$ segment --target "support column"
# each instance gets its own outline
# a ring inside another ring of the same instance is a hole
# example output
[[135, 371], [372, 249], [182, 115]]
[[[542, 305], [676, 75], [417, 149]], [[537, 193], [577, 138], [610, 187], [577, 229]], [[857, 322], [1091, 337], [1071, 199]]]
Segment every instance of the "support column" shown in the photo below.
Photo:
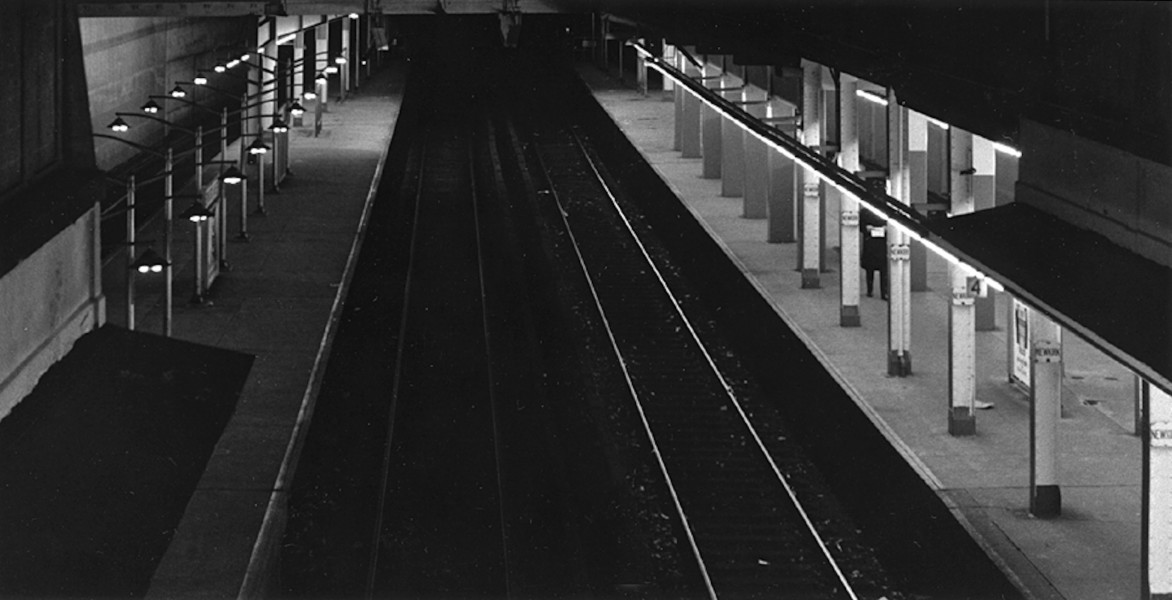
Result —
[[1143, 487], [1141, 527], [1142, 537], [1141, 565], [1142, 577], [1141, 598], [1163, 600], [1172, 599], [1172, 396], [1144, 380], [1142, 384], [1142, 402], [1144, 407], [1143, 462]]
[[1058, 426], [1061, 412], [1062, 360], [1061, 329], [1056, 324], [1036, 310], [1031, 312], [1031, 417], [1030, 492], [1029, 509], [1031, 514], [1037, 517], [1055, 517], [1061, 515], [1061, 497], [1058, 474]]
[[[722, 153], [722, 118], [720, 114], [706, 104], [701, 103], [700, 111], [701, 115], [701, 152], [703, 160], [702, 178], [715, 179], [721, 177]], [[723, 77], [714, 77], [721, 74], [719, 68], [705, 62], [703, 66], [702, 76], [714, 78], [704, 80], [705, 86], [711, 88], [720, 87]]]
[[365, 57], [365, 51], [362, 20], [365, 18], [359, 15], [357, 18], [348, 19], [347, 24], [351, 31], [351, 57], [347, 66], [351, 68], [351, 85], [353, 90], [361, 89], [363, 72], [362, 68]]
[[[328, 52], [329, 48], [329, 33], [330, 27], [329, 23], [322, 23], [314, 28], [316, 37], [315, 44], [315, 73], [319, 74], [323, 74], [331, 59]], [[328, 113], [328, 82], [327, 84], [314, 86], [320, 89], [317, 98], [317, 103], [322, 113]]]
[[[801, 168], [802, 198], [799, 207], [799, 220], [801, 224], [801, 242], [799, 246], [798, 259], [801, 276], [801, 288], [806, 289], [820, 288], [821, 253], [822, 245], [822, 204], [821, 183], [812, 170]], [[821, 133], [822, 66], [816, 63], [803, 60], [802, 143], [818, 151], [822, 142]]]
[[[775, 150], [768, 149], [769, 175], [769, 186], [767, 204], [767, 243], [791, 243], [797, 241], [796, 226], [797, 175], [794, 161]], [[795, 116], [794, 106], [774, 98], [766, 107], [766, 118], [771, 119]], [[792, 124], [788, 124], [784, 127], [792, 128]]]
[[600, 42], [598, 45], [600, 49], [601, 59], [601, 65], [604, 73], [610, 74], [609, 59], [610, 23], [609, 19], [604, 16], [600, 20]]
[[[638, 84], [640, 94], [647, 96], [647, 61], [641, 52], [635, 52], [635, 83]], [[644, 41], [640, 38], [638, 41], [641, 43]]]
[[[745, 171], [744, 160], [744, 130], [729, 117], [721, 118], [722, 137], [721, 148], [721, 196], [726, 197], [742, 197], [744, 192], [744, 175]], [[738, 101], [742, 99], [744, 81], [736, 75], [727, 74], [720, 80], [723, 88], [728, 89], [720, 95], [728, 101]]]
[[[972, 273], [950, 262], [949, 269], [952, 292], [949, 313], [949, 396], [948, 431], [953, 436], [975, 435], [976, 431], [975, 406], [975, 316], [974, 296], [968, 292], [967, 277]], [[971, 136], [959, 128], [950, 128], [948, 133], [951, 159], [949, 175], [951, 204], [950, 211], [952, 215], [961, 215], [973, 212], [974, 207], [968, 175], [964, 174], [969, 167]]]
[[[972, 193], [975, 210], [979, 211], [994, 208], [996, 199], [996, 187], [995, 176], [996, 154], [991, 141], [973, 134], [971, 148], [973, 174], [971, 178]], [[979, 298], [976, 302], [976, 331], [992, 331], [996, 329], [994, 291], [990, 291], [986, 298]]]
[[[277, 116], [277, 86], [268, 86], [262, 97], [263, 103], [260, 108], [262, 117], [258, 120], [258, 131], [263, 139], [269, 127]], [[274, 190], [279, 193], [279, 187], [284, 177], [286, 171], [279, 166], [280, 141], [278, 134], [272, 133], [270, 139], [273, 150], [271, 166], [271, 183]], [[276, 21], [272, 20], [270, 24], [270, 33], [269, 40], [260, 50], [268, 57], [260, 62], [272, 66], [277, 65], [278, 48], [276, 41]], [[260, 165], [264, 169], [266, 155], [262, 155], [257, 158]]]
[[[305, 32], [294, 33], [293, 52], [293, 61], [294, 69], [291, 75], [293, 99], [301, 101], [306, 90], [306, 80], [308, 71], [303, 63], [305, 54]], [[299, 127], [303, 125], [303, 116], [293, 116], [291, 126]], [[300, 17], [298, 17], [299, 22], [304, 20]]]
[[[860, 219], [858, 202], [854, 198], [840, 194], [840, 266], [840, 327], [857, 327], [862, 324], [859, 310], [860, 252]], [[846, 172], [854, 173], [859, 170], [859, 145], [855, 106], [857, 79], [841, 73], [839, 103], [839, 139], [840, 143], [839, 164]]]
[[345, 100], [350, 92], [350, 70], [353, 59], [351, 51], [351, 41], [350, 18], [345, 18], [341, 20], [341, 50], [340, 55], [346, 62], [338, 66], [340, 87], [339, 94], [341, 100]]
[[618, 76], [620, 83], [625, 84], [624, 57], [625, 40], [617, 39], [615, 41], [617, 51], [618, 63]]
[[[924, 114], [908, 109], [908, 143], [909, 203], [914, 206], [927, 204], [928, 200], [927, 194], [928, 168], [928, 122]], [[910, 291], [928, 291], [927, 278], [926, 249], [919, 241], [911, 240], [910, 278]]]
[[955, 436], [967, 436], [976, 434], [975, 405], [975, 359], [974, 296], [968, 289], [968, 270], [950, 262], [949, 269], [952, 291], [949, 315], [949, 394], [948, 433]]
[[[667, 43], [666, 39], [661, 39], [661, 45], [663, 49], [662, 55], [664, 60], [675, 66], [682, 71], [680, 67], [681, 54], [674, 45]], [[668, 77], [662, 77], [662, 88], [664, 92], [675, 91], [677, 87], [672, 79]]]
[[[839, 217], [841, 209], [840, 195], [837, 189], [828, 184], [822, 184], [820, 190], [821, 200], [819, 216], [820, 227], [819, 268], [821, 273], [829, 273], [833, 270], [828, 262], [833, 248], [841, 246], [840, 231], [841, 225]], [[821, 68], [821, 91], [819, 101], [819, 119], [822, 129], [819, 153], [824, 156], [835, 157], [840, 148], [837, 135], [839, 106], [837, 100], [835, 74], [828, 68]]]
[[[682, 99], [680, 103], [682, 114], [682, 126], [680, 130], [680, 148], [683, 158], [701, 158], [702, 154], [701, 134], [702, 104], [699, 98], [681, 86], [677, 88], [677, 92]], [[690, 77], [701, 76], [703, 72], [690, 61], [686, 60], [681, 53], [680, 58], [683, 73]]]
[[[888, 225], [887, 237], [889, 264], [888, 359], [888, 375], [904, 377], [911, 374], [910, 331], [910, 248], [908, 235], [893, 225]], [[888, 185], [890, 195], [905, 204], [909, 203], [910, 195], [908, 155], [908, 138], [907, 109], [899, 105], [894, 91], [888, 88], [887, 99], [889, 180]]]
[[[744, 188], [742, 217], [750, 219], [766, 219], [769, 193], [769, 147], [755, 136], [747, 132], [742, 132], [742, 140], [744, 156]], [[767, 92], [756, 87], [746, 87], [740, 99], [748, 104], [744, 107], [753, 117], [764, 118], [767, 111], [764, 102], [767, 98]]]
[[[673, 150], [682, 152], [685, 123], [685, 93], [682, 86], [672, 86], [674, 105], [674, 127]], [[677, 52], [673, 52], [670, 62], [676, 69], [683, 73], [688, 72], [684, 64], [686, 61], [681, 53]], [[673, 80], [664, 76], [665, 88]], [[665, 46], [665, 58], [669, 46]]]

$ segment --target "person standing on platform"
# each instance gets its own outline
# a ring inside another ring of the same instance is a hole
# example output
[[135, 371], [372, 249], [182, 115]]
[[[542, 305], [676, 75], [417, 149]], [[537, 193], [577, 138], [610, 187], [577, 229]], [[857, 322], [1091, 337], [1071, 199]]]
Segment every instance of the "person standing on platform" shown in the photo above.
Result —
[[880, 295], [885, 301], [888, 297], [888, 268], [886, 238], [886, 227], [883, 220], [868, 210], [864, 209], [860, 211], [860, 234], [863, 238], [861, 246], [861, 266], [865, 274], [867, 297], [873, 297], [874, 275], [878, 271], [880, 282]]

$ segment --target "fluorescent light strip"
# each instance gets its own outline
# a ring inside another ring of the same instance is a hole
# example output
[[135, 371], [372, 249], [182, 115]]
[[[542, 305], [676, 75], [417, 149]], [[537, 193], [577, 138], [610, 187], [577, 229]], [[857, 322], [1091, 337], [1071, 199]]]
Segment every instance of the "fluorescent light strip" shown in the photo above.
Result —
[[631, 46], [635, 49], [637, 53], [646, 58], [656, 58], [653, 54], [640, 45], [636, 43], [630, 43], [630, 41], [627, 45]]
[[995, 150], [996, 150], [1014, 157], [1019, 158], [1023, 155], [1019, 150], [1004, 144], [997, 142], [993, 142], [992, 144]]
[[855, 94], [859, 97], [883, 106], [888, 106], [888, 100], [872, 92], [861, 89], [857, 89]]
[[[723, 107], [709, 101], [686, 85], [680, 86], [745, 131], [788, 158], [802, 164], [804, 168], [824, 182], [850, 197], [900, 231], [906, 234], [951, 263], [970, 270], [979, 278], [985, 281], [989, 287], [999, 291], [1005, 291], [1003, 286], [934, 242], [927, 239], [906, 225], [892, 218], [865, 198], [832, 179], [827, 175], [813, 168], [807, 159], [801, 158], [771, 138], [760, 133], [746, 125]], [[682, 84], [683, 79], [667, 71], [661, 66], [656, 58], [652, 57], [647, 66]]]
[[950, 125], [947, 123], [929, 116], [925, 115], [925, 118], [931, 123], [942, 129], [946, 130], [950, 130]]

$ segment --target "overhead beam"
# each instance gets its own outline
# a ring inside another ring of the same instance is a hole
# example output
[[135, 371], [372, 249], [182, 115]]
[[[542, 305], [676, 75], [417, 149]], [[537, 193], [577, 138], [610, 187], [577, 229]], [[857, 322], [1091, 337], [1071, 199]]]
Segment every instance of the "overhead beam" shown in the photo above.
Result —
[[[345, 14], [351, 12], [365, 12], [368, 8], [366, 0], [250, 0], [192, 0], [161, 1], [91, 0], [78, 3], [79, 17], [169, 16], [180, 17], [214, 17], [276, 14], [293, 15]], [[391, 0], [381, 0], [372, 4], [373, 12], [387, 14], [495, 14], [501, 10], [501, 0]], [[520, 0], [516, 6], [523, 13], [562, 13], [554, 0]]]
[[79, 17], [116, 17], [141, 16], [210, 17], [254, 15], [265, 15], [266, 1], [229, 1], [217, 2], [207, 1], [197, 2], [80, 2], [77, 7]]

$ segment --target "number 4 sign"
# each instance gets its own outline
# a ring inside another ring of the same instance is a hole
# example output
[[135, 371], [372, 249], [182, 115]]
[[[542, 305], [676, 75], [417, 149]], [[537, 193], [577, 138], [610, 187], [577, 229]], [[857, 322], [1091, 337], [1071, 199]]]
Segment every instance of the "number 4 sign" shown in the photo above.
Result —
[[976, 277], [966, 277], [966, 291], [973, 296], [986, 297], [988, 293], [988, 285], [984, 278]]

